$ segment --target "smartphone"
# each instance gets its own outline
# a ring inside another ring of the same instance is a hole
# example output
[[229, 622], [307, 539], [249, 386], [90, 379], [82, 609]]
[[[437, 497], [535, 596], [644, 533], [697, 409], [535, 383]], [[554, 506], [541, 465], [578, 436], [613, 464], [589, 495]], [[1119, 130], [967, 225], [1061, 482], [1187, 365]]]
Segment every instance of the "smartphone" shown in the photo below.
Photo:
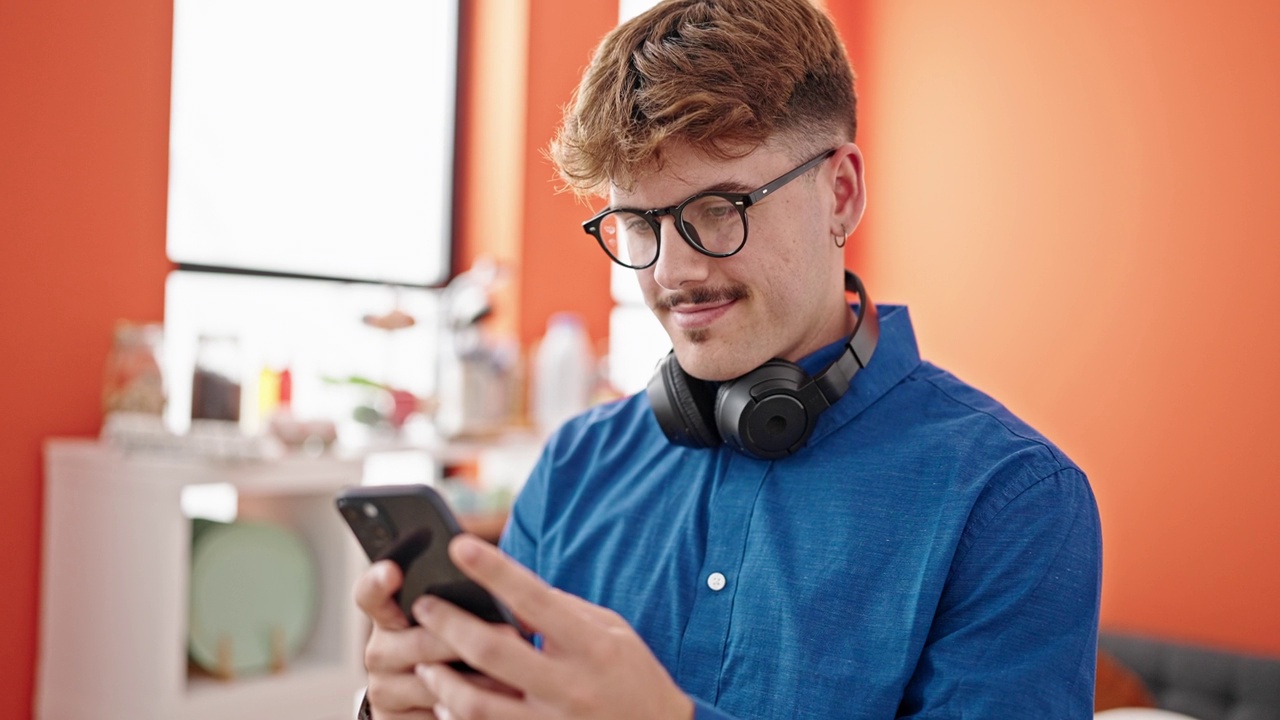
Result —
[[511, 624], [528, 637], [510, 611], [486, 590], [468, 578], [454, 566], [447, 553], [448, 540], [462, 531], [459, 524], [443, 498], [431, 487], [419, 484], [351, 487], [340, 491], [336, 498], [337, 508], [372, 562], [390, 558], [402, 569], [404, 581], [396, 599], [410, 624], [416, 624], [411, 609], [415, 600], [423, 594], [432, 594], [448, 601], [488, 622]]

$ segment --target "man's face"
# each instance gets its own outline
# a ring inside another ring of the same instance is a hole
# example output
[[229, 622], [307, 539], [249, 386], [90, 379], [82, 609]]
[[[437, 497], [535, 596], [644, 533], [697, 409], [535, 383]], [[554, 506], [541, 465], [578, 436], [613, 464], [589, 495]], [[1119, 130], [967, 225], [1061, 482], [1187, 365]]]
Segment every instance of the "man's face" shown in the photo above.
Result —
[[[680, 237], [670, 216], [661, 218], [660, 252], [656, 264], [636, 272], [646, 303], [667, 331], [681, 366], [691, 375], [708, 380], [725, 380], [742, 375], [773, 358], [796, 360], [848, 333], [852, 319], [843, 294], [843, 255], [833, 236], [843, 224], [850, 233], [860, 217], [861, 198], [860, 157], [850, 162], [850, 153], [841, 152], [748, 209], [747, 243], [736, 255], [717, 259], [698, 252]], [[692, 150], [668, 148], [662, 170], [645, 176], [627, 191], [613, 188], [610, 206], [646, 209], [672, 206], [701, 191], [749, 192], [796, 167], [803, 160], [767, 144], [745, 156], [731, 160], [714, 159]], [[850, 215], [849, 206], [857, 205], [857, 215]], [[855, 164], [857, 172], [846, 172]]]

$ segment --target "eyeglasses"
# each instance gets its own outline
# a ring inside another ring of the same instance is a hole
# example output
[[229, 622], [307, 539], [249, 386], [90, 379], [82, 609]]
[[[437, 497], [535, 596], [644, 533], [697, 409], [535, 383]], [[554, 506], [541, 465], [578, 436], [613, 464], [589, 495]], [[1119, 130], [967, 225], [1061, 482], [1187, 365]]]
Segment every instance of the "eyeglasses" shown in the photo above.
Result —
[[672, 215], [679, 235], [696, 250], [707, 256], [721, 258], [734, 255], [745, 246], [748, 227], [746, 210], [835, 154], [836, 149], [827, 151], [753, 191], [745, 194], [713, 191], [697, 193], [675, 206], [648, 210], [625, 208], [606, 208], [583, 224], [584, 232], [593, 236], [613, 261], [630, 269], [645, 269], [658, 260], [661, 230], [659, 218]]

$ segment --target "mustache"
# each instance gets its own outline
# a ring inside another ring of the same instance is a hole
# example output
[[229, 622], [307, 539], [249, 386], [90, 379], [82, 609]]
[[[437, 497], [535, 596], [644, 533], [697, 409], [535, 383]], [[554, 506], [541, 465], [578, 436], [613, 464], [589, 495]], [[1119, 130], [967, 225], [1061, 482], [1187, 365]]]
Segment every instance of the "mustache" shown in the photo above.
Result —
[[682, 305], [713, 304], [741, 300], [749, 297], [749, 292], [745, 285], [735, 284], [718, 288], [710, 288], [702, 287], [687, 291], [673, 293], [658, 300], [655, 304], [657, 309], [670, 310]]

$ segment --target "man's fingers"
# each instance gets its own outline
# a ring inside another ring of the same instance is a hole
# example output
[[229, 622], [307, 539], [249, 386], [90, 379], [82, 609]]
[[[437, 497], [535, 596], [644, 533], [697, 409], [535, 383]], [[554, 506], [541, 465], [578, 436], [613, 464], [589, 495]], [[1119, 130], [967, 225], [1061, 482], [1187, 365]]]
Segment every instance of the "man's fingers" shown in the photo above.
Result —
[[598, 622], [596, 613], [583, 613], [581, 601], [573, 602], [565, 600], [573, 597], [548, 586], [545, 582], [494, 547], [472, 536], [463, 534], [454, 538], [449, 545], [449, 556], [460, 570], [495, 595], [523, 622], [528, 624], [531, 629], [563, 645], [571, 645], [576, 634], [574, 630], [583, 622]]
[[477, 718], [530, 718], [530, 708], [518, 698], [505, 693], [491, 691], [471, 681], [461, 674], [443, 665], [425, 665], [418, 668], [417, 674], [426, 687], [440, 699], [439, 705], [446, 709], [445, 716], [451, 720], [471, 720]]
[[438, 700], [418, 677], [410, 672], [391, 675], [370, 674], [366, 694], [371, 707], [375, 712], [374, 720], [382, 720], [383, 716], [396, 717], [401, 713], [406, 717], [430, 717], [429, 713]]
[[354, 599], [359, 608], [379, 627], [394, 630], [407, 628], [409, 624], [393, 595], [399, 589], [403, 581], [402, 572], [393, 561], [385, 560], [373, 564], [357, 580], [354, 591]]
[[420, 623], [444, 643], [456, 649], [461, 659], [499, 684], [536, 695], [548, 693], [566, 682], [549, 662], [512, 627], [486, 622], [442, 599], [428, 596], [417, 601], [414, 606], [414, 613]]
[[414, 627], [401, 630], [389, 630], [382, 628], [375, 628], [365, 650], [365, 668], [372, 673], [408, 673], [417, 664], [427, 662], [445, 662], [457, 659], [457, 654], [437, 637], [422, 627]]
[[376, 709], [371, 706], [371, 714], [372, 720], [441, 720], [440, 716], [431, 711], [419, 711], [397, 712], [383, 711]]
[[616, 612], [608, 608], [593, 604], [572, 594], [551, 588], [552, 593], [558, 596], [567, 608], [606, 627], [615, 628], [630, 628], [630, 624]]

